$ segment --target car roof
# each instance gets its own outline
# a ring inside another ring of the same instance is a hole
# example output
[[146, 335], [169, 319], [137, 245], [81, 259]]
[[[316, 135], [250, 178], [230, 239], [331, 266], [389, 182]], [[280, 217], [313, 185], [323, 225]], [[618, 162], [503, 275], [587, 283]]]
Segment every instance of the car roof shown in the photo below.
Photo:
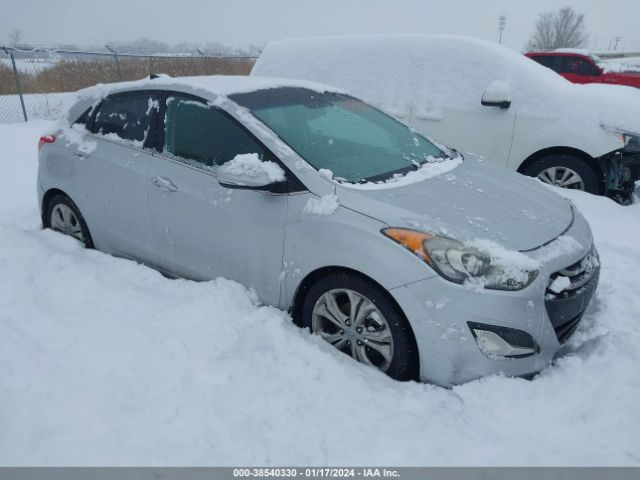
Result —
[[162, 74], [158, 76], [154, 75], [140, 80], [96, 85], [76, 92], [78, 99], [95, 98], [103, 98], [111, 94], [128, 92], [140, 90], [171, 90], [187, 92], [213, 99], [220, 97], [227, 97], [234, 94], [251, 92], [275, 88], [290, 87], [303, 88], [319, 92], [342, 92], [342, 90], [316, 82], [279, 78], [263, 77], [240, 75], [234, 76], [214, 75], [208, 76], [172, 77]]
[[591, 58], [591, 55], [582, 51], [532, 51], [525, 54], [527, 56], [559, 56], [582, 57]]

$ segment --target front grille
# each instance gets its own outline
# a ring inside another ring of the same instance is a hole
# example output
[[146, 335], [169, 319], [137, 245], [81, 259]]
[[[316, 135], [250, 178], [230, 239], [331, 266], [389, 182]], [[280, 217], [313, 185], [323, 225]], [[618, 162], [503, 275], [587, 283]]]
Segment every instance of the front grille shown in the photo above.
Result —
[[[545, 305], [557, 337], [558, 341], [562, 344], [566, 342], [576, 330], [583, 315], [596, 289], [599, 276], [599, 261], [597, 252], [594, 246], [589, 253], [578, 262], [558, 271], [551, 275], [545, 295]], [[560, 292], [554, 285], [560, 283], [563, 287]]]

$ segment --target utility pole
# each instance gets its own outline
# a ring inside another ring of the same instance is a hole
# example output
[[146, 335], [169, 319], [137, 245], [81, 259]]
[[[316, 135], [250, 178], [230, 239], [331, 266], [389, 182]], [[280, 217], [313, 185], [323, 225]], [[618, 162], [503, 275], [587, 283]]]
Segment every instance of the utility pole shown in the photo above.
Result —
[[621, 39], [621, 37], [619, 36], [617, 36], [613, 38], [615, 42], [613, 49], [613, 50], [617, 50], [618, 44]]
[[502, 35], [505, 28], [506, 22], [506, 16], [502, 14], [499, 18], [498, 31], [499, 29], [499, 41], [500, 45], [502, 41]]

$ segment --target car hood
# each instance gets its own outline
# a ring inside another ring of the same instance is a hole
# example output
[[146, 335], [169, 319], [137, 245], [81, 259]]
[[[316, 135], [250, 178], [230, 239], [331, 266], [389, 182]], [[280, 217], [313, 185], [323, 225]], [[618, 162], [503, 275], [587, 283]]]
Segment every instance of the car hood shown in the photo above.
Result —
[[375, 189], [364, 189], [340, 183], [336, 188], [342, 206], [379, 220], [392, 227], [403, 227], [426, 231], [462, 240], [488, 239], [512, 250], [524, 251], [534, 249], [552, 240], [566, 231], [573, 221], [573, 208], [569, 202], [539, 182], [472, 156], [466, 154], [464, 163], [449, 172], [408, 185]]

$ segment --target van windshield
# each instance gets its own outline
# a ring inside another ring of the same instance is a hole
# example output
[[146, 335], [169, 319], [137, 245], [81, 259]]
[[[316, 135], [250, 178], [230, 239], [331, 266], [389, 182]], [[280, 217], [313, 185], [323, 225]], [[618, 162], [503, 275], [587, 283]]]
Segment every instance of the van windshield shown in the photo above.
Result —
[[229, 96], [231, 100], [248, 109], [303, 158], [317, 170], [325, 169], [331, 171], [335, 179], [353, 183], [385, 180], [417, 169], [421, 165], [447, 156], [443, 151], [428, 140], [400, 122], [365, 103], [346, 95], [335, 93], [320, 93], [302, 88], [282, 87]]

